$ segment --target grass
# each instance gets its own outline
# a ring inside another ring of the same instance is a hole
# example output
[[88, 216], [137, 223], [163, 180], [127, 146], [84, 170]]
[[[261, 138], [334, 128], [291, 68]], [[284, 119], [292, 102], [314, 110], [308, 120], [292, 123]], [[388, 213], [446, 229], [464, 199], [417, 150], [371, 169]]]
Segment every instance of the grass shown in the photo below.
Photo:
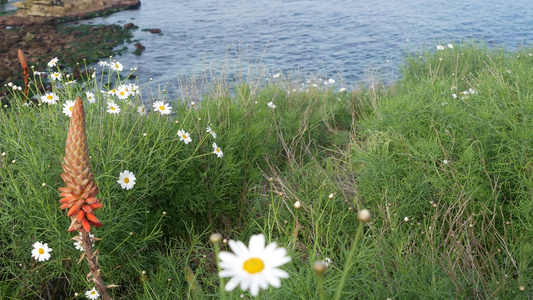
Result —
[[[178, 99], [167, 99], [163, 91], [157, 98], [172, 105], [172, 115], [138, 114], [136, 106], [154, 101], [131, 96], [132, 105], [116, 100], [122, 111], [115, 116], [106, 112], [106, 97], [97, 91], [111, 87], [100, 74], [80, 80], [77, 85], [53, 86], [61, 101], [53, 106], [37, 101], [27, 108], [19, 91], [13, 93], [0, 115], [0, 175], [0, 299], [72, 299], [93, 287], [85, 278], [87, 270], [67, 231], [69, 221], [58, 207], [61, 163], [69, 118], [61, 113], [61, 104], [89, 90], [96, 91], [96, 103], [85, 102], [92, 168], [105, 206], [96, 213], [104, 226], [95, 230], [100, 265], [105, 283], [119, 285], [109, 291], [115, 299], [204, 299], [220, 297], [215, 251], [208, 239], [212, 232], [220, 233], [224, 239], [247, 241], [252, 234], [263, 233], [267, 240], [287, 249], [291, 262], [281, 267], [291, 275], [280, 287], [259, 292], [263, 299], [316, 299], [335, 296], [339, 299], [527, 299], [533, 296], [533, 207], [532, 194], [533, 104], [530, 47], [513, 53], [472, 44], [455, 44], [453, 49], [424, 52], [405, 57], [401, 79], [391, 86], [375, 84], [340, 93], [337, 83], [324, 85], [324, 79], [288, 75], [270, 76], [261, 68], [248, 68], [246, 77], [235, 82], [225, 82], [224, 69], [209, 72], [212, 80], [207, 93], [199, 93], [196, 79], [178, 81]], [[37, 264], [30, 256], [31, 245], [37, 241], [47, 242], [53, 250], [51, 260]], [[132, 190], [122, 190], [117, 182], [118, 174], [127, 168], [138, 177]], [[313, 270], [313, 263], [328, 258], [331, 262], [320, 279]], [[361, 226], [356, 213], [364, 208], [371, 212], [372, 221]], [[190, 132], [193, 142], [185, 145], [175, 133], [180, 129]], [[226, 294], [229, 299], [252, 297], [238, 288]], [[220, 159], [212, 153], [215, 141], [225, 154]], [[205, 129], [209, 124], [217, 134], [216, 140]], [[222, 242], [220, 250], [229, 251], [228, 243]], [[266, 106], [272, 100], [275, 110]], [[323, 282], [324, 294], [318, 291]]]

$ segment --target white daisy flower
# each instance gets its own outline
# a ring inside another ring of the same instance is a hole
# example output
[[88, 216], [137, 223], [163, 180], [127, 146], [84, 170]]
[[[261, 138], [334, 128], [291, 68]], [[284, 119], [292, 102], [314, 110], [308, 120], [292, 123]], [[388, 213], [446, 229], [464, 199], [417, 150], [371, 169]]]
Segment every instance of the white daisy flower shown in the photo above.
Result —
[[100, 66], [104, 66], [102, 67], [109, 66], [109, 63], [104, 61], [99, 61], [98, 64]]
[[453, 93], [455, 94], [452, 94], [452, 98], [455, 99], [457, 98], [457, 94]]
[[265, 248], [265, 238], [263, 234], [259, 234], [251, 236], [248, 249], [245, 244], [240, 241], [229, 240], [229, 245], [235, 254], [224, 251], [220, 252], [218, 256], [220, 260], [219, 266], [222, 269], [219, 274], [220, 277], [232, 277], [225, 285], [225, 291], [232, 291], [239, 285], [243, 291], [249, 290], [254, 298], [258, 295], [260, 288], [266, 290], [270, 284], [278, 289], [281, 285], [281, 278], [289, 278], [288, 273], [278, 268], [278, 267], [287, 263], [291, 260], [284, 248], [278, 248], [275, 242], [270, 243]]
[[61, 76], [62, 74], [58, 72], [53, 72], [50, 76], [51, 79], [53, 80], [57, 80], [61, 81]]
[[96, 101], [94, 93], [93, 93], [89, 91], [87, 91], [86, 94], [87, 99], [89, 102], [90, 103], [94, 103]]
[[322, 261], [323, 263], [326, 267], [327, 269], [331, 264], [331, 259], [327, 257]]
[[274, 105], [272, 101], [268, 103], [267, 102], [268, 107], [272, 108], [273, 109], [277, 108], [276, 107], [276, 105]]
[[45, 73], [44, 72], [34, 71], [34, 75], [37, 76], [44, 75]]
[[147, 108], [143, 105], [140, 105], [137, 109], [137, 110], [141, 116], [143, 116], [147, 114], [146, 109]]
[[346, 90], [346, 88], [342, 87], [344, 88], [340, 88], [339, 91], [340, 92], [345, 92]]
[[206, 128], [206, 132], [211, 134], [213, 137], [214, 138], [218, 137], [217, 136], [215, 132], [214, 132], [210, 126], [207, 126]]
[[214, 150], [213, 153], [216, 154], [220, 159], [223, 155], [223, 152], [221, 150], [216, 144], [217, 143], [213, 143], [212, 145]]
[[13, 85], [12, 81], [11, 83], [10, 81], [7, 85], [8, 87], [12, 87]]
[[133, 173], [127, 170], [124, 170], [124, 171], [120, 173], [118, 183], [121, 185], [122, 189], [130, 190], [135, 184], [136, 177], [135, 176]]
[[128, 89], [130, 93], [130, 95], [139, 95], [140, 93], [139, 86], [134, 84], [129, 84], [128, 87]]
[[115, 103], [111, 101], [112, 102], [108, 102], [108, 108], [107, 112], [111, 113], [112, 114], [118, 114], [120, 111], [121, 110], [119, 106]]
[[[81, 252], [85, 251], [85, 250], [82, 245], [82, 242], [80, 241], [73, 243], [76, 249], [76, 250], [83, 251]], [[90, 233], [89, 232], [89, 236], [91, 239], [94, 238], [94, 235]], [[80, 237], [83, 235], [81, 234], [83, 233], [79, 232]], [[94, 243], [92, 245], [94, 248]]]
[[123, 70], [123, 66], [120, 62], [116, 61], [114, 61], [111, 65], [110, 67], [112, 70], [119, 71], [119, 72]]
[[49, 245], [46, 243], [43, 244], [42, 242], [37, 242], [33, 244], [32, 257], [40, 262], [49, 260], [51, 256], [50, 252], [53, 250], [47, 246]]
[[163, 101], [157, 101], [153, 104], [153, 108], [156, 108], [154, 109], [162, 114], [160, 115], [165, 115], [170, 114], [172, 107], [170, 107], [168, 103], [164, 103]]
[[75, 101], [69, 100], [68, 100], [64, 103], [62, 112], [69, 117], [72, 117], [72, 114]]
[[75, 84], [76, 82], [76, 80], [70, 80], [66, 82], [65, 81], [64, 85]]
[[41, 96], [41, 101], [46, 103], [49, 104], [56, 104], [59, 99], [59, 98], [55, 93], [51, 92], [49, 93], [44, 94], [46, 95]]
[[436, 46], [437, 50], [444, 50], [445, 48], [445, 47], [441, 45], [438, 45]]
[[447, 45], [448, 48], [453, 49], [453, 45], [451, 43]]
[[54, 58], [47, 63], [48, 67], [52, 68], [52, 67], [56, 66], [57, 62], [58, 62], [58, 58], [56, 57]]
[[192, 140], [189, 133], [184, 131], [185, 130], [180, 129], [177, 134], [180, 136], [180, 140], [187, 144], [192, 141]]
[[335, 80], [331, 78], [329, 80], [328, 78], [328, 83], [331, 84], [335, 83]]
[[128, 98], [129, 96], [129, 92], [127, 88], [127, 86], [121, 85], [116, 91], [116, 95], [119, 99], [124, 100]]
[[278, 73], [276, 74], [275, 74], [271, 77], [275, 78], [275, 79], [280, 77], [280, 74]]
[[93, 287], [92, 289], [85, 292], [85, 295], [87, 299], [89, 299], [94, 300], [99, 299], [100, 295], [98, 291], [97, 292], [96, 287]]

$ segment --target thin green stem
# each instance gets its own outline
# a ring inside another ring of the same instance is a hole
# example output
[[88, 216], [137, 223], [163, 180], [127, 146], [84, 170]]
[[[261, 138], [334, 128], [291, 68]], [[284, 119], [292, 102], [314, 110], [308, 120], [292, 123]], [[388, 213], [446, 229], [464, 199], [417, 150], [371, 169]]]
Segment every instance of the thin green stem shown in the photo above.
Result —
[[356, 235], [356, 236], [353, 242], [352, 247], [348, 255], [343, 273], [337, 289], [335, 295], [334, 299], [337, 300], [341, 298], [342, 290], [351, 266], [352, 264], [353, 257], [356, 251], [358, 242], [362, 234], [364, 223], [360, 221], [359, 226]]

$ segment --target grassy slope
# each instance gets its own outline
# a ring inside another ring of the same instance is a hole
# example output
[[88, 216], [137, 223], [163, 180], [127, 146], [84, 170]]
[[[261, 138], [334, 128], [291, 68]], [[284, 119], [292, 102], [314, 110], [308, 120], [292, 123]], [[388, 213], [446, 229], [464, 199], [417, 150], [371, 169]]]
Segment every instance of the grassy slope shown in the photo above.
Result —
[[[373, 220], [367, 227], [343, 291], [343, 298], [409, 299], [420, 298], [531, 298], [533, 248], [530, 150], [533, 145], [531, 78], [533, 59], [527, 51], [511, 54], [470, 46], [451, 49], [406, 58], [402, 80], [388, 88], [376, 87], [334, 94], [332, 88], [287, 93], [300, 84], [279, 79], [259, 90], [245, 83], [236, 87], [233, 94], [221, 87], [193, 108], [173, 102], [175, 116], [139, 116], [124, 104], [124, 115], [111, 116], [101, 109], [103, 100], [87, 108], [89, 140], [93, 167], [106, 208], [98, 212], [104, 226], [97, 231], [100, 260], [106, 282], [122, 285], [113, 291], [115, 299], [173, 299], [193, 295], [197, 298], [216, 297], [218, 281], [213, 252], [206, 240], [210, 232], [220, 232], [226, 238], [247, 240], [251, 234], [260, 232], [287, 249], [294, 260], [284, 268], [292, 275], [278, 288], [262, 292], [269, 299], [307, 299], [317, 297], [317, 282], [311, 264], [327, 257], [333, 262], [325, 274], [326, 294], [334, 295], [358, 224], [354, 213], [361, 208], [371, 209]], [[86, 265], [74, 263], [79, 257], [66, 232], [69, 222], [57, 208], [57, 187], [61, 186], [60, 163], [68, 120], [57, 107], [26, 108], [16, 104], [0, 114], [0, 152], [6, 152], [0, 163], [0, 239], [3, 246], [0, 255], [0, 297], [67, 296], [91, 287], [85, 281]], [[54, 249], [51, 261], [34, 265], [30, 257], [31, 243], [42, 240]], [[127, 168], [138, 176], [135, 188], [125, 192], [115, 183], [119, 172]], [[193, 147], [185, 147], [174, 133], [182, 128], [191, 132]], [[191, 155], [209, 154], [213, 140], [225, 151], [222, 160], [211, 154], [188, 160]], [[219, 134], [215, 141], [204, 132], [208, 123]], [[458, 93], [472, 88], [477, 93], [465, 96]], [[292, 206], [297, 199], [303, 204], [299, 211]], [[266, 106], [271, 100], [277, 106], [274, 111]], [[78, 92], [64, 93], [65, 100]]]

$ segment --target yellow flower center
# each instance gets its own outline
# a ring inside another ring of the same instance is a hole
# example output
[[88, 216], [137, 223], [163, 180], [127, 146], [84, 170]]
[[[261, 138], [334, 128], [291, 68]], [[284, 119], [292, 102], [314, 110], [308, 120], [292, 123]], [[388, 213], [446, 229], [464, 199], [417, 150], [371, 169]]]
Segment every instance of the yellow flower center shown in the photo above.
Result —
[[52, 101], [53, 97], [52, 95], [48, 95], [47, 97], [50, 101], [51, 99]]
[[160, 110], [164, 111], [165, 109], [165, 107], [163, 106], [159, 106]]
[[187, 138], [186, 134], [184, 134], [181, 136], [185, 139], [187, 139]]
[[216, 148], [216, 152], [220, 152], [220, 149], [218, 148]]
[[110, 109], [113, 110], [115, 110], [115, 107], [111, 107]]
[[246, 260], [243, 265], [243, 269], [248, 272], [248, 273], [253, 274], [260, 272], [264, 269], [264, 264], [262, 260], [258, 258], [251, 258], [247, 260]]
[[129, 178], [124, 178], [124, 181], [126, 184], [129, 183]]
[[38, 254], [42, 254], [41, 255], [45, 253], [44, 249], [43, 248], [39, 248], [38, 252], [40, 253]]
[[73, 106], [70, 106], [69, 109], [72, 113], [73, 110]]
[[115, 68], [119, 69], [117, 68], [119, 68], [119, 65], [117, 64], [115, 64]]
[[96, 294], [96, 291], [92, 291], [91, 294], [94, 295]]

